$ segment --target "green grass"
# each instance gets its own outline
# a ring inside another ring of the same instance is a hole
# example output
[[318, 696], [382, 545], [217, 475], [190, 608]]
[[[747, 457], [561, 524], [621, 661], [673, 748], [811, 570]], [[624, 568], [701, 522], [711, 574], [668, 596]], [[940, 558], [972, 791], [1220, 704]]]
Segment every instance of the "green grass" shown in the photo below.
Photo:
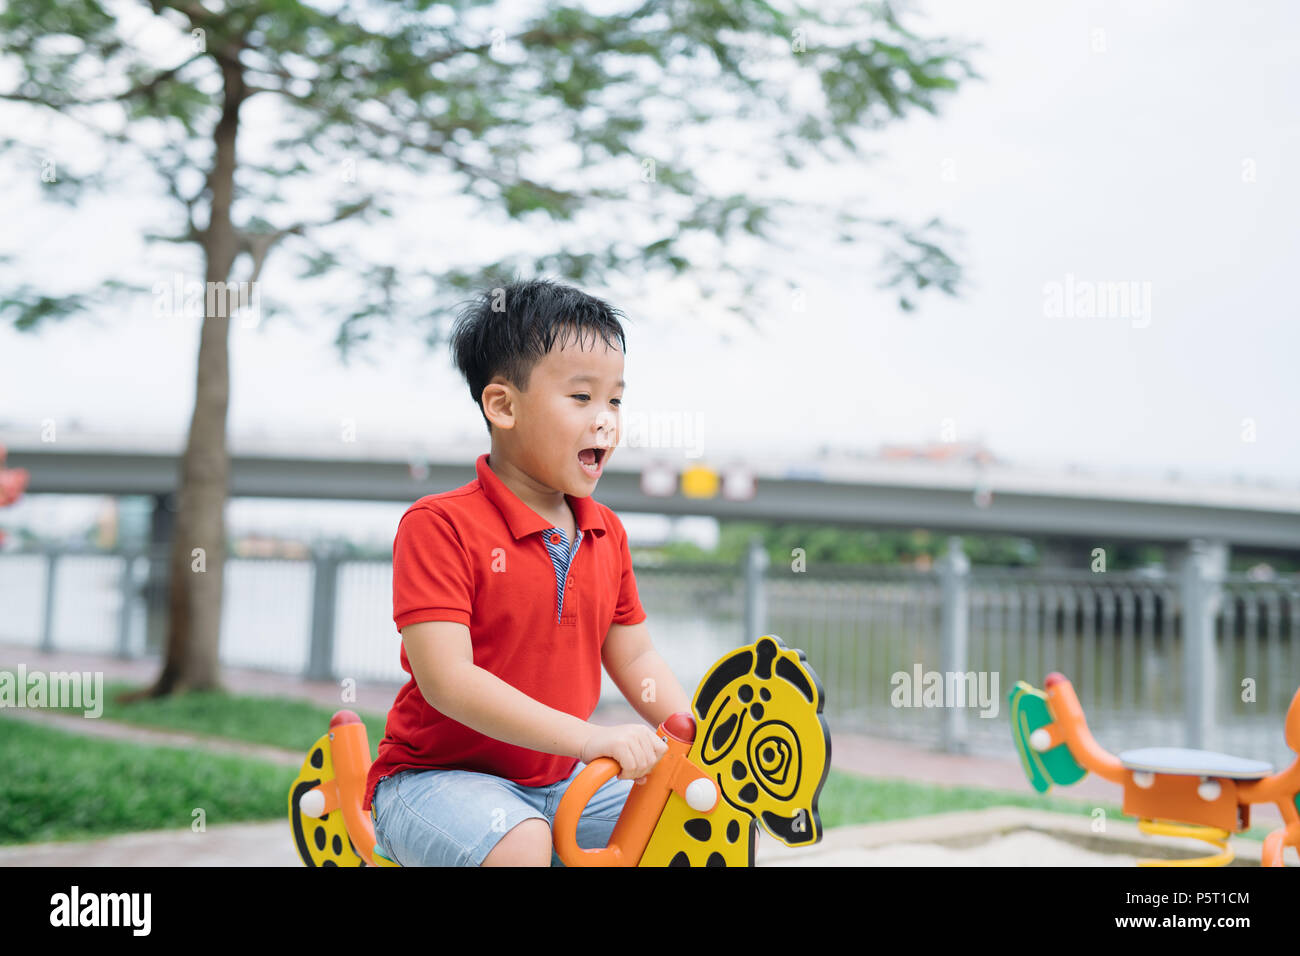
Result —
[[[122, 682], [105, 682], [102, 719], [117, 721], [145, 727], [210, 735], [302, 752], [304, 756], [312, 744], [328, 730], [329, 720], [338, 709], [350, 709], [358, 713], [366, 727], [373, 760], [385, 730], [386, 715], [357, 711], [355, 707], [342, 703], [335, 707], [325, 707], [308, 700], [234, 694], [216, 691], [191, 692], [155, 699], [146, 699], [124, 704], [117, 699], [122, 693], [139, 689], [139, 685]], [[83, 708], [58, 708], [64, 712], [81, 713]]]
[[7, 769], [0, 777], [0, 844], [86, 839], [124, 832], [191, 827], [196, 807], [205, 811], [205, 825], [287, 818], [287, 794], [297, 770], [251, 759], [93, 738], [0, 717], [0, 765]]
[[[819, 814], [825, 827], [830, 827], [908, 818], [962, 810], [974, 810], [1000, 806], [1012, 806], [1088, 815], [1099, 805], [1094, 802], [980, 788], [943, 786], [862, 776], [831, 770], [818, 801]], [[1119, 806], [1101, 805], [1109, 818], [1119, 818], [1121, 814]]]

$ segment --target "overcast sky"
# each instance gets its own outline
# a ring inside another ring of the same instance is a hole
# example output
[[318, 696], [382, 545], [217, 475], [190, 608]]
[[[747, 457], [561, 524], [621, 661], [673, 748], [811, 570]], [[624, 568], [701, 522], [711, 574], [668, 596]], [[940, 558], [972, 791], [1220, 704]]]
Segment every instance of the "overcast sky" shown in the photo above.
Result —
[[[1300, 62], [1291, 48], [1300, 32], [1300, 9], [1292, 4], [970, 2], [925, 0], [910, 21], [914, 31], [977, 40], [974, 64], [984, 77], [944, 103], [937, 118], [919, 114], [868, 139], [884, 156], [826, 170], [776, 170], [763, 189], [795, 196], [855, 196], [915, 223], [936, 214], [965, 233], [953, 250], [970, 280], [962, 298], [924, 297], [913, 315], [900, 312], [891, 293], [877, 290], [876, 250], [829, 244], [818, 230], [787, 237], [795, 249], [778, 257], [803, 280], [805, 312], [778, 301], [755, 333], [666, 287], [645, 299], [620, 298], [617, 288], [596, 290], [627, 312], [626, 411], [697, 414], [708, 450], [776, 449], [798, 456], [824, 443], [870, 451], [883, 442], [925, 443], [947, 437], [983, 442], [1013, 462], [1275, 478], [1294, 485], [1300, 475], [1300, 347], [1293, 279], [1300, 242], [1296, 161], [1300, 153]], [[443, 351], [428, 355], [415, 334], [371, 355], [374, 364], [342, 368], [330, 347], [335, 330], [304, 315], [249, 330], [232, 326], [230, 431], [334, 435], [342, 418], [356, 419], [359, 437], [486, 440], [481, 420]], [[29, 336], [0, 327], [0, 429], [37, 428], [44, 418], [110, 433], [184, 434], [192, 409], [198, 321], [153, 319], [145, 299]], [[0, 253], [18, 256], [24, 280], [67, 289], [69, 278], [117, 275], [148, 282], [172, 275], [176, 261], [139, 244], [139, 235], [164, 223], [166, 209], [148, 196], [119, 194], [76, 210], [36, 200], [40, 174], [7, 162], [5, 227]], [[430, 182], [426, 207], [403, 209], [382, 240], [442, 262], [491, 255], [523, 233], [498, 227]], [[1050, 292], [1093, 282], [1133, 282], [1143, 314], [1053, 314]], [[294, 268], [288, 257], [264, 278], [289, 284]], [[5, 123], [31, 115], [0, 104]], [[534, 228], [527, 248], [546, 247]]]

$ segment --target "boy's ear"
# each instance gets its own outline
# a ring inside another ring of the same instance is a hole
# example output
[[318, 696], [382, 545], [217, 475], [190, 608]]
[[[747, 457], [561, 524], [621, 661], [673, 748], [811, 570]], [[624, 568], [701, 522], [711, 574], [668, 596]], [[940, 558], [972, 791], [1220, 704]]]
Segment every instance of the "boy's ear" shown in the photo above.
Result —
[[484, 388], [481, 398], [484, 413], [494, 428], [511, 429], [514, 423], [514, 407], [515, 395], [509, 385], [501, 382], [492, 382]]

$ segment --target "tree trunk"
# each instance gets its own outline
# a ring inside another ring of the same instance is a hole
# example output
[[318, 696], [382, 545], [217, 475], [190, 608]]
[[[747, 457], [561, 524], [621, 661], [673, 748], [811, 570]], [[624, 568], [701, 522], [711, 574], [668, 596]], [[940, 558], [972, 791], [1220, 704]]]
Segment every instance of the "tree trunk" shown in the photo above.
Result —
[[228, 296], [209, 294], [215, 283], [227, 283], [237, 252], [237, 239], [231, 218], [239, 108], [246, 95], [242, 71], [234, 54], [219, 56], [225, 81], [223, 111], [214, 133], [215, 155], [209, 181], [211, 200], [209, 222], [202, 239], [205, 261], [205, 314], [201, 332], [194, 408], [181, 467], [175, 533], [171, 543], [167, 635], [164, 668], [151, 688], [123, 699], [164, 695], [185, 690], [220, 689], [219, 644], [225, 556], [225, 507], [229, 486], [229, 460], [226, 431], [229, 397]]

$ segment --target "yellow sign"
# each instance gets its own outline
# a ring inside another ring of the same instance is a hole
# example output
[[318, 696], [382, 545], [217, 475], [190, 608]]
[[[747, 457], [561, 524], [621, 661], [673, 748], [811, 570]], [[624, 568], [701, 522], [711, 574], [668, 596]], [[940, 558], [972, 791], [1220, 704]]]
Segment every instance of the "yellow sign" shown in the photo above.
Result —
[[689, 498], [711, 498], [717, 495], [719, 487], [719, 476], [711, 469], [702, 465], [697, 465], [689, 468], [682, 473], [681, 480], [681, 487], [683, 495]]

